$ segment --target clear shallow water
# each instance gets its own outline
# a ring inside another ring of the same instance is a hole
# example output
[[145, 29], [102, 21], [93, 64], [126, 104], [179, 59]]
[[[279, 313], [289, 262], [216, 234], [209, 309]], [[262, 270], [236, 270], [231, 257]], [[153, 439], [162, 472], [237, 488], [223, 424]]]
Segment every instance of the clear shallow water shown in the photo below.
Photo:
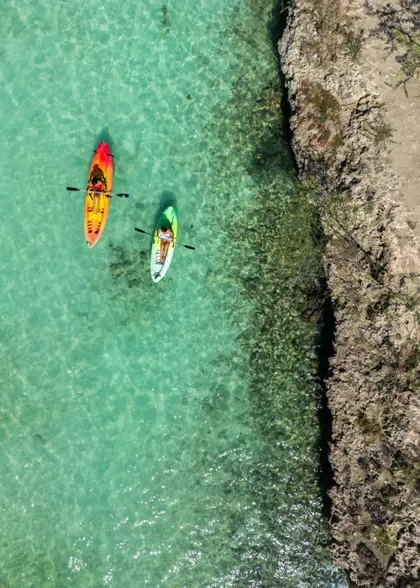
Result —
[[[327, 541], [316, 480], [317, 456], [314, 447], [317, 431], [313, 326], [300, 318], [301, 296], [289, 279], [301, 270], [307, 235], [306, 216], [291, 175], [289, 155], [282, 145], [280, 112], [275, 104], [277, 65], [267, 33], [270, 3], [214, 0], [168, 3], [166, 29], [160, 3], [127, 1], [53, 3], [17, 0], [4, 7], [0, 27], [3, 41], [0, 55], [3, 145], [0, 157], [1, 216], [0, 383], [0, 511], [0, 587], [116, 586], [227, 587], [337, 587], [343, 585], [323, 546]], [[84, 186], [93, 147], [103, 137], [111, 143], [115, 159], [114, 191], [130, 192], [129, 200], [114, 199], [104, 235], [92, 251], [83, 239], [83, 195], [64, 191], [66, 185]], [[168, 276], [156, 287], [149, 279], [149, 238], [133, 233], [136, 225], [150, 231], [164, 203], [175, 203], [179, 211], [180, 241], [197, 246], [195, 253], [178, 247]], [[231, 246], [238, 227], [245, 227], [243, 247]], [[281, 229], [275, 241], [267, 239], [273, 219]]]

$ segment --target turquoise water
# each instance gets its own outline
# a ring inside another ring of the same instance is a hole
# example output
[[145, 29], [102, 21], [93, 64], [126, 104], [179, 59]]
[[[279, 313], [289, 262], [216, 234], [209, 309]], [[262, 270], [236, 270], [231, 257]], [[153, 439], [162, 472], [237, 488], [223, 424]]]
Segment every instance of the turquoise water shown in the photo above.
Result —
[[[15, 0], [2, 9], [1, 87], [3, 146], [0, 156], [1, 195], [0, 402], [0, 587], [97, 587], [340, 587], [346, 584], [331, 564], [316, 477], [318, 457], [315, 448], [317, 433], [314, 328], [303, 316], [305, 261], [309, 249], [307, 212], [299, 196], [281, 130], [277, 63], [267, 30], [272, 8], [270, 2], [209, 0], [168, 2], [165, 10], [153, 0], [116, 2]], [[110, 142], [115, 157], [114, 190], [131, 193], [129, 200], [114, 199], [103, 237], [91, 251], [83, 241], [83, 194], [65, 192], [65, 185], [84, 186], [93, 149], [101, 138]], [[178, 246], [168, 276], [154, 286], [149, 277], [149, 237], [133, 232], [135, 225], [150, 231], [163, 205], [176, 204], [180, 223], [179, 242], [195, 245], [194, 253]]]

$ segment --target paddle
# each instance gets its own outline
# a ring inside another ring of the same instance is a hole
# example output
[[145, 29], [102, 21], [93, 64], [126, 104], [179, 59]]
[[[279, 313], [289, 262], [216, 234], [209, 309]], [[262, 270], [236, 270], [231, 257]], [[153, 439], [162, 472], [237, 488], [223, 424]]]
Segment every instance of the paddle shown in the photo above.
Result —
[[[104, 193], [103, 191], [97, 191], [93, 190], [81, 189], [74, 187], [66, 187], [66, 190], [71, 191], [78, 191], [85, 192], [87, 191], [92, 192], [98, 194]], [[128, 198], [130, 194], [124, 193], [111, 193], [107, 194], [105, 193], [105, 195], [116, 196], [123, 198]]]
[[[135, 231], [145, 234], [149, 235], [154, 236], [154, 234], [143, 230], [139, 228], [137, 228], [136, 226]], [[188, 245], [181, 244], [181, 246], [185, 247], [186, 249], [195, 250], [195, 247]]]

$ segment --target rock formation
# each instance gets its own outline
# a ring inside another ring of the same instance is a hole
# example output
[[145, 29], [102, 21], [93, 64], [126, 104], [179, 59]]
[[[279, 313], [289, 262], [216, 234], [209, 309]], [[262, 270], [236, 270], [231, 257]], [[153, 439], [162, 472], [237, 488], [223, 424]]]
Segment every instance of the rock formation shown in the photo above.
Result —
[[[334, 474], [334, 484], [330, 492], [332, 503], [331, 522], [335, 562], [346, 570], [353, 586], [375, 588], [420, 586], [420, 253], [416, 215], [420, 215], [420, 205], [408, 193], [414, 194], [416, 176], [412, 166], [420, 164], [420, 149], [415, 156], [416, 136], [405, 144], [403, 128], [410, 128], [409, 119], [416, 107], [420, 108], [420, 98], [413, 98], [407, 86], [416, 76], [404, 81], [399, 68], [402, 51], [393, 53], [381, 27], [385, 9], [393, 10], [404, 31], [404, 17], [410, 9], [410, 0], [390, 5], [378, 1], [367, 5], [361, 0], [295, 0], [289, 11], [286, 29], [279, 46], [291, 110], [292, 145], [302, 180], [307, 182], [309, 194], [318, 210], [326, 236], [325, 267], [336, 319], [335, 346], [327, 392], [333, 423], [330, 458]], [[394, 143], [395, 133], [399, 134], [398, 146]], [[386, 70], [389, 80], [379, 73]], [[413, 165], [404, 166], [409, 157]], [[391, 103], [395, 98], [401, 106]]]

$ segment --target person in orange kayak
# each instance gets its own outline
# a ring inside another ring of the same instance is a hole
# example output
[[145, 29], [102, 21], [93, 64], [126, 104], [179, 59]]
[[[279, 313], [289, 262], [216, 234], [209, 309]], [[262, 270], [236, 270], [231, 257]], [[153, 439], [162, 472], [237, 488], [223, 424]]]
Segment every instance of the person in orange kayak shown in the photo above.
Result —
[[105, 187], [103, 183], [100, 179], [96, 177], [92, 177], [90, 181], [90, 183], [92, 187], [95, 192], [100, 192], [104, 191]]
[[[91, 193], [92, 204], [91, 207], [91, 212], [95, 211], [99, 213], [100, 201], [100, 194], [106, 192], [105, 178], [98, 167], [92, 174], [89, 180], [88, 189]], [[100, 176], [97, 175], [99, 171]], [[111, 197], [107, 195], [107, 193], [106, 196]]]
[[158, 238], [161, 240], [160, 249], [160, 261], [163, 263], [166, 257], [169, 246], [173, 239], [173, 235], [172, 231], [168, 228], [164, 227], [159, 227], [157, 234]]

